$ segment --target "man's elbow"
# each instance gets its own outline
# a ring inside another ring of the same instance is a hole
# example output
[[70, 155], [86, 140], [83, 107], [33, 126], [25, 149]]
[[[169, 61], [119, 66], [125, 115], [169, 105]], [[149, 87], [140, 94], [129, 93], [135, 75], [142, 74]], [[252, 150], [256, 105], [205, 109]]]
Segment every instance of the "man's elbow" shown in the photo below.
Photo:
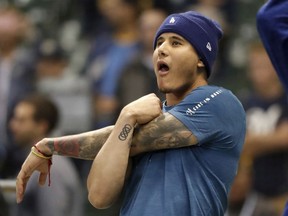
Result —
[[89, 201], [95, 208], [100, 209], [106, 209], [110, 207], [112, 203], [111, 201], [106, 198], [104, 197], [106, 196], [101, 196], [100, 194], [96, 192], [97, 193], [91, 192], [89, 191], [88, 195], [88, 199]]
[[90, 183], [92, 182], [88, 180], [87, 182], [88, 198], [89, 201], [95, 208], [100, 209], [105, 209], [111, 206], [112, 201], [109, 195], [105, 189], [105, 187], [100, 187], [98, 186], [102, 184], [95, 184], [95, 180], [93, 184]]

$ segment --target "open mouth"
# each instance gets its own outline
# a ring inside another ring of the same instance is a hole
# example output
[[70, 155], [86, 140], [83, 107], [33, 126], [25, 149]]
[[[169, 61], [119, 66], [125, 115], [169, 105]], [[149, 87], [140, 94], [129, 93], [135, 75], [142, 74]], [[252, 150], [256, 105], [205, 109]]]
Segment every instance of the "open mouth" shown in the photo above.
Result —
[[158, 66], [158, 70], [162, 72], [166, 72], [169, 71], [169, 66], [165, 63], [161, 62], [163, 63], [159, 63]]

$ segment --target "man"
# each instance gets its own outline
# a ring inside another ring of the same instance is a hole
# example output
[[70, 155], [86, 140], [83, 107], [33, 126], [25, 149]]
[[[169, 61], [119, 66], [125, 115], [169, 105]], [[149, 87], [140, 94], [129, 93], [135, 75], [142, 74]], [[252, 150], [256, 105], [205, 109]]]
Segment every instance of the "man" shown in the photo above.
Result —
[[8, 7], [0, 7], [0, 137], [0, 176], [3, 178], [8, 178], [10, 173], [8, 173], [4, 166], [2, 171], [1, 163], [6, 161], [2, 159], [9, 159], [9, 153], [14, 151], [14, 145], [8, 145], [11, 137], [7, 126], [15, 105], [22, 97], [34, 91], [35, 91], [34, 74], [34, 62], [33, 53], [29, 47], [24, 45], [27, 40], [27, 33], [30, 28], [29, 22], [26, 16], [16, 8], [7, 6]]
[[[270, 0], [258, 11], [257, 18], [257, 25], [259, 34], [270, 58], [274, 67], [286, 90], [288, 93], [288, 69], [287, 65], [288, 53], [288, 35], [287, 31], [288, 27], [288, 16], [287, 12], [288, 8], [288, 1], [284, 0]], [[284, 211], [284, 215], [287, 216], [288, 214], [288, 202]]]
[[262, 215], [277, 216], [282, 215], [283, 208], [288, 197], [288, 152], [287, 148], [288, 144], [288, 111], [287, 96], [281, 83], [262, 44], [258, 40], [249, 46], [248, 59], [248, 69], [247, 74], [251, 85], [251, 89], [241, 101], [246, 111], [247, 131], [246, 137], [241, 157], [239, 168], [230, 193], [230, 201], [231, 207], [241, 206], [242, 202], [245, 200], [239, 215], [252, 216]]
[[[37, 188], [37, 176], [35, 175], [31, 176], [31, 182], [27, 185], [26, 198], [23, 203], [17, 206], [16, 211], [16, 215], [27, 216], [46, 216], [50, 215], [57, 216], [70, 215], [79, 216], [83, 215], [83, 201], [80, 179], [76, 170], [69, 158], [61, 157], [52, 158], [56, 168], [52, 170], [53, 180], [56, 183], [49, 187]], [[10, 122], [10, 126], [16, 143], [23, 149], [29, 152], [35, 142], [49, 135], [55, 127], [58, 121], [58, 111], [56, 106], [50, 100], [43, 96], [37, 95], [32, 95], [21, 100], [16, 106], [14, 111], [14, 115]]]
[[[236, 97], [229, 91], [223, 88], [215, 86], [209, 86], [207, 80], [211, 73], [218, 49], [218, 42], [223, 34], [218, 24], [200, 14], [191, 11], [186, 13], [174, 14], [167, 17], [157, 31], [154, 42], [153, 63], [159, 89], [166, 94], [166, 100], [163, 104], [162, 112], [160, 101], [154, 94], [150, 94], [130, 103], [123, 108], [115, 125], [78, 135], [52, 139], [44, 139], [36, 144], [38, 149], [47, 156], [58, 154], [86, 159], [94, 159], [87, 181], [90, 202], [97, 208], [105, 208], [112, 204], [123, 189], [125, 193], [120, 215], [135, 215], [139, 216], [162, 215], [168, 216], [177, 215], [224, 215], [227, 205], [227, 196], [232, 182], [236, 173], [238, 161], [245, 135], [245, 114], [242, 106]], [[39, 183], [44, 184], [48, 172], [47, 160], [38, 157], [31, 153], [23, 165], [17, 179], [17, 201], [21, 203], [29, 176], [36, 170], [40, 171]]]

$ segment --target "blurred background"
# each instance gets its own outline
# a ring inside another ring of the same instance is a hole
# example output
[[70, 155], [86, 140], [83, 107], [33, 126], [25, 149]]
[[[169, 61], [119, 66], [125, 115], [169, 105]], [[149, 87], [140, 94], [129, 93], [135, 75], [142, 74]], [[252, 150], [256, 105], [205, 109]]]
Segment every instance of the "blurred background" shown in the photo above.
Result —
[[[91, 216], [118, 215], [121, 201], [107, 210], [96, 210], [87, 202], [86, 179], [92, 161], [85, 161], [69, 158], [68, 161], [56, 160], [54, 166], [62, 167], [69, 178], [57, 174], [51, 188], [57, 192], [42, 191], [42, 195], [33, 188], [25, 198], [27, 202], [20, 205], [15, 205], [15, 179], [25, 158], [33, 144], [44, 137], [62, 136], [100, 128], [114, 123], [122, 107], [126, 104], [146, 94], [154, 92], [163, 100], [164, 96], [157, 90], [151, 59], [153, 50], [152, 45], [154, 34], [161, 23], [168, 14], [190, 10], [196, 10], [218, 21], [224, 30], [224, 36], [221, 41], [219, 54], [212, 74], [209, 80], [210, 84], [222, 86], [229, 89], [240, 98], [247, 112], [248, 136], [237, 176], [229, 197], [229, 210], [226, 215], [270, 215], [279, 215], [288, 196], [288, 148], [287, 127], [288, 117], [287, 98], [263, 47], [259, 41], [255, 20], [256, 13], [265, 0], [60, 0], [0, 0], [0, 216], [21, 216], [68, 215]], [[270, 148], [258, 152], [261, 145], [260, 137], [282, 137], [276, 140], [287, 148]], [[48, 109], [43, 109], [46, 99], [57, 109], [57, 115]], [[51, 115], [55, 115], [55, 122], [50, 122]]]

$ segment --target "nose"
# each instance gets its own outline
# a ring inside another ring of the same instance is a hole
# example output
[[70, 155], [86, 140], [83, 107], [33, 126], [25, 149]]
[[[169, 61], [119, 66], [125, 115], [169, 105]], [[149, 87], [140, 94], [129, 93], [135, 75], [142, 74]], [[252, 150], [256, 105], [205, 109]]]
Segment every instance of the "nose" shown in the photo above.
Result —
[[158, 48], [158, 56], [160, 57], [164, 57], [168, 55], [167, 43], [165, 42], [163, 42]]

